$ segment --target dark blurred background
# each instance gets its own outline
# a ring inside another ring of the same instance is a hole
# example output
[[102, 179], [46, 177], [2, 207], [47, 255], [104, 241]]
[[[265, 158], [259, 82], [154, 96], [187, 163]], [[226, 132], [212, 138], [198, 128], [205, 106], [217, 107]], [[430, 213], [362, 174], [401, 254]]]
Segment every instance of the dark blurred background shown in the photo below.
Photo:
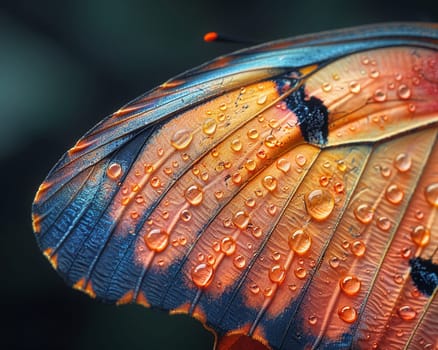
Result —
[[234, 44], [207, 44], [202, 42], [203, 33], [213, 30], [259, 42], [311, 32], [375, 22], [409, 20], [438, 22], [438, 2], [417, 0], [392, 2], [339, 0], [335, 1], [300, 0], [278, 1], [254, 0], [249, 3], [237, 1], [125, 1], [100, 0], [86, 1], [3, 1], [0, 5], [0, 182], [2, 186], [0, 206], [0, 240], [1, 275], [0, 298], [1, 308], [0, 347], [7, 349], [212, 349], [213, 337], [199, 323], [185, 316], [173, 316], [135, 306], [116, 307], [99, 303], [78, 292], [66, 287], [39, 251], [32, 233], [30, 214], [32, 200], [39, 184], [64, 151], [71, 147], [77, 139], [102, 118], [135, 97], [183, 71], [225, 53], [242, 48]]

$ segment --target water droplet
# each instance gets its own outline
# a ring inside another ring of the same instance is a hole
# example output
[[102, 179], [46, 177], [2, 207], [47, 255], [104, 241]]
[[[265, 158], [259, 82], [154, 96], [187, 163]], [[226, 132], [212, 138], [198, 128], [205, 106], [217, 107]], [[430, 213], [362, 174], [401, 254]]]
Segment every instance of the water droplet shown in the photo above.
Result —
[[138, 212], [136, 211], [132, 211], [130, 215], [133, 220], [134, 218], [134, 220], [138, 218], [139, 216]]
[[332, 268], [336, 268], [339, 267], [341, 261], [340, 260], [337, 256], [333, 256], [329, 261], [329, 263]]
[[357, 277], [353, 276], [346, 276], [340, 280], [340, 286], [342, 291], [346, 294], [351, 296], [355, 295], [360, 291], [361, 287], [361, 282]]
[[332, 87], [330, 83], [324, 82], [322, 85], [322, 90], [325, 92], [330, 92], [332, 89]]
[[235, 139], [231, 141], [231, 149], [236, 152], [237, 152], [241, 151], [242, 147], [242, 141], [241, 143], [240, 139]]
[[163, 156], [164, 152], [164, 149], [161, 147], [160, 146], [157, 150], [157, 154], [159, 157]]
[[204, 122], [202, 128], [203, 132], [207, 135], [212, 135], [215, 133], [217, 126], [217, 124], [215, 120], [211, 118], [204, 120]]
[[414, 243], [419, 246], [422, 247], [426, 246], [429, 243], [431, 234], [430, 233], [429, 229], [428, 229], [422, 225], [417, 225], [411, 232], [411, 238]]
[[425, 188], [425, 195], [427, 202], [431, 205], [435, 207], [438, 207], [438, 183], [434, 183], [429, 185]]
[[276, 214], [277, 210], [277, 206], [275, 204], [271, 203], [272, 204], [268, 204], [266, 208], [269, 215], [274, 216]]
[[286, 274], [285, 268], [278, 264], [273, 266], [272, 267], [269, 272], [269, 277], [272, 282], [280, 284], [284, 281]]
[[307, 161], [306, 157], [305, 156], [305, 155], [299, 153], [299, 154], [296, 155], [295, 160], [296, 164], [301, 167], [305, 165]]
[[302, 230], [296, 230], [296, 231], [290, 234], [289, 236], [288, 243], [291, 250], [300, 255], [306, 254], [309, 250], [312, 242], [311, 237], [308, 233]]
[[344, 192], [344, 185], [340, 182], [336, 182], [334, 185], [334, 189], [336, 193], [340, 194]]
[[390, 220], [388, 217], [382, 216], [377, 219], [377, 225], [380, 229], [384, 231], [388, 231], [391, 227], [392, 225]]
[[328, 218], [328, 217], [332, 212], [334, 208], [334, 199], [332, 194], [328, 190], [324, 189], [317, 189], [312, 191], [305, 195], [305, 201], [306, 209], [309, 215], [313, 218], [318, 221], [322, 221]]
[[191, 274], [192, 280], [197, 287], [202, 288], [206, 288], [211, 282], [213, 278], [214, 274], [214, 268], [210, 265], [204, 264], [206, 263], [202, 263], [198, 265], [193, 269]]
[[180, 218], [185, 222], [186, 222], [190, 221], [191, 217], [191, 214], [189, 210], [185, 209], [180, 213]]
[[260, 288], [255, 284], [251, 284], [249, 288], [252, 293], [254, 294], [258, 294], [260, 292]]
[[347, 240], [343, 240], [342, 244], [341, 244], [344, 249], [348, 249], [350, 245], [350, 244]]
[[195, 206], [200, 205], [203, 199], [203, 192], [201, 188], [200, 189], [197, 185], [193, 185], [189, 187], [188, 187], [185, 192], [185, 196], [186, 200], [192, 205]]
[[368, 65], [370, 62], [369, 58], [365, 56], [363, 56], [361, 61], [363, 65]]
[[159, 177], [158, 176], [154, 176], [153, 178], [152, 176], [150, 183], [151, 181], [151, 185], [153, 188], [157, 188], [161, 186], [161, 181]]
[[214, 194], [215, 198], [218, 200], [222, 199], [224, 194], [224, 192], [222, 191], [215, 191]]
[[386, 100], [386, 94], [383, 90], [379, 89], [377, 89], [374, 93], [374, 100], [378, 102], [382, 102]]
[[253, 171], [255, 170], [257, 165], [256, 161], [252, 159], [248, 159], [245, 164], [245, 168], [249, 171]]
[[415, 216], [417, 220], [422, 220], [424, 218], [424, 214], [423, 211], [422, 211], [419, 209], [417, 209], [415, 213]]
[[218, 241], [214, 241], [212, 244], [212, 248], [215, 252], [219, 252], [220, 250], [220, 243]]
[[413, 320], [417, 315], [417, 313], [411, 306], [407, 305], [403, 305], [405, 306], [401, 306], [397, 311], [397, 312], [400, 317], [401, 318], [406, 321], [411, 320]]
[[257, 104], [262, 105], [267, 101], [267, 96], [265, 95], [261, 95], [257, 100]]
[[227, 105], [224, 103], [222, 103], [219, 107], [219, 108], [221, 111], [225, 111], [227, 109]]
[[350, 247], [352, 253], [357, 256], [360, 257], [361, 257], [365, 254], [366, 248], [366, 246], [364, 242], [360, 240], [357, 240], [353, 242]]
[[411, 157], [408, 154], [404, 153], [399, 153], [394, 160], [394, 167], [400, 172], [404, 172], [408, 171], [411, 167], [412, 163]]
[[385, 166], [386, 167], [382, 167], [381, 169], [381, 173], [384, 178], [388, 178], [391, 174], [392, 173], [390, 168], [389, 168]]
[[405, 247], [401, 249], [401, 256], [405, 259], [409, 259], [411, 257], [412, 253], [412, 249], [409, 247]]
[[233, 262], [234, 266], [239, 269], [243, 269], [246, 265], [246, 261], [245, 257], [241, 255], [236, 255], [238, 256], [234, 257]]
[[236, 212], [233, 218], [233, 222], [235, 226], [242, 230], [246, 229], [247, 225], [248, 227], [249, 221], [250, 219], [248, 214], [244, 211], [239, 211], [237, 212]]
[[337, 161], [337, 167], [339, 171], [344, 172], [346, 171], [347, 167], [346, 163], [342, 160], [338, 160], [340, 161]]
[[269, 191], [273, 191], [276, 189], [277, 185], [277, 181], [275, 177], [268, 175], [269, 176], [265, 176], [262, 181], [263, 186]]
[[357, 312], [355, 308], [349, 306], [345, 306], [338, 310], [338, 314], [339, 316], [344, 322], [351, 323], [355, 322], [357, 318]]
[[251, 128], [253, 129], [248, 130], [247, 135], [249, 139], [254, 140], [258, 138], [259, 134], [257, 130], [258, 129]]
[[372, 221], [374, 216], [374, 212], [372, 208], [369, 205], [365, 204], [361, 204], [353, 210], [356, 218], [362, 223], [364, 224], [368, 224]]
[[327, 186], [329, 182], [329, 178], [328, 177], [323, 175], [323, 176], [320, 177], [319, 182], [322, 187], [326, 187]]
[[296, 284], [289, 284], [288, 286], [289, 290], [294, 291], [296, 291], [298, 287], [297, 286]]
[[234, 254], [234, 253], [236, 249], [236, 245], [235, 241], [232, 237], [228, 236], [226, 237], [224, 237], [221, 242], [221, 250], [224, 254], [228, 256]]
[[304, 279], [307, 275], [307, 271], [302, 267], [297, 267], [294, 271], [295, 276], [300, 279]]
[[135, 198], [136, 203], [140, 204], [144, 203], [144, 199], [142, 195], [137, 195]]
[[233, 183], [237, 185], [241, 183], [242, 179], [242, 178], [241, 174], [237, 172], [232, 175], [232, 179]]
[[315, 315], [311, 315], [310, 317], [309, 315], [308, 321], [310, 325], [315, 325], [317, 323], [318, 319]]
[[262, 149], [258, 151], [256, 155], [257, 155], [257, 157], [261, 159], [265, 159], [266, 157], [266, 151]]
[[271, 134], [266, 137], [264, 142], [267, 147], [272, 148], [276, 146], [277, 144], [277, 140], [274, 135]]
[[186, 237], [182, 236], [181, 235], [178, 239], [179, 243], [181, 246], [185, 246], [187, 244], [187, 240]]
[[374, 79], [378, 78], [380, 74], [380, 72], [375, 69], [372, 69], [370, 72], [369, 76]]
[[291, 165], [289, 161], [288, 160], [284, 158], [279, 158], [276, 163], [276, 167], [281, 171], [285, 173], [287, 173], [290, 169]]
[[192, 140], [192, 134], [190, 131], [183, 129], [179, 129], [181, 130], [176, 131], [170, 140], [171, 144], [175, 149], [180, 150], [187, 148], [190, 144]]
[[392, 184], [387, 187], [385, 195], [387, 200], [391, 203], [394, 204], [400, 204], [402, 201], [404, 197], [404, 194], [402, 190], [396, 184]]
[[106, 172], [108, 177], [113, 180], [116, 180], [120, 178], [122, 174], [122, 168], [120, 164], [115, 162], [109, 165]]
[[273, 293], [273, 289], [270, 287], [268, 287], [264, 289], [263, 294], [267, 297], [271, 297]]
[[395, 274], [393, 278], [394, 278], [394, 281], [398, 284], [402, 284], [404, 281], [404, 279], [402, 275], [400, 274]]
[[407, 85], [403, 84], [398, 87], [398, 95], [401, 99], [405, 100], [410, 98], [411, 96], [411, 92], [410, 88]]
[[165, 230], [161, 229], [152, 229], [149, 233], [145, 235], [144, 239], [145, 243], [149, 249], [154, 251], [157, 252], [162, 252], [168, 245], [169, 239], [169, 235]]
[[219, 153], [217, 149], [215, 148], [213, 149], [212, 149], [211, 153], [212, 157], [216, 157], [215, 158], [219, 156]]
[[354, 81], [350, 82], [349, 86], [350, 92], [355, 93], [353, 94], [358, 94], [361, 90], [361, 86], [357, 81]]
[[281, 258], [281, 253], [277, 251], [274, 251], [272, 254], [272, 259], [275, 261], [279, 261]]
[[201, 253], [198, 253], [197, 257], [199, 262], [203, 262], [205, 258], [204, 254], [200, 252]]
[[401, 81], [403, 77], [401, 73], [396, 73], [395, 76], [395, 80], [397, 81]]

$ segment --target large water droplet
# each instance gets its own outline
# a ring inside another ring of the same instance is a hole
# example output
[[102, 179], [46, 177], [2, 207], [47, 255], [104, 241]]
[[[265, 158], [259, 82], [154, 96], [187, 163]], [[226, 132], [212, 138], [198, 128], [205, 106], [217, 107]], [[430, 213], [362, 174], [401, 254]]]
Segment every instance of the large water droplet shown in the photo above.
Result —
[[190, 131], [183, 129], [176, 131], [170, 140], [171, 144], [175, 149], [180, 150], [187, 148], [190, 144], [192, 140], [192, 134]]
[[291, 233], [289, 236], [288, 243], [291, 250], [300, 255], [302, 255], [308, 252], [311, 246], [312, 240], [311, 241], [311, 236], [306, 232], [302, 230], [295, 230], [297, 231]]
[[377, 225], [380, 229], [384, 231], [388, 231], [391, 227], [392, 225], [390, 220], [388, 217], [382, 216], [377, 219]]
[[353, 254], [359, 257], [361, 257], [365, 254], [366, 248], [366, 246], [364, 242], [360, 240], [356, 240], [351, 244], [350, 248]]
[[231, 141], [231, 149], [236, 152], [239, 152], [242, 148], [242, 141], [241, 143], [240, 139], [235, 139]]
[[382, 102], [386, 100], [386, 94], [383, 90], [379, 89], [377, 89], [374, 93], [374, 100], [378, 102]]
[[421, 247], [423, 247], [427, 245], [430, 241], [430, 230], [425, 227], [422, 225], [417, 225], [411, 232], [411, 238], [414, 243]]
[[108, 177], [113, 180], [116, 180], [120, 178], [122, 174], [122, 168], [120, 164], [115, 162], [109, 165], [106, 172]]
[[316, 324], [318, 320], [317, 316], [313, 315], [311, 315], [310, 317], [309, 315], [308, 321], [310, 325], [314, 325]]
[[276, 146], [277, 144], [277, 140], [274, 135], [271, 134], [266, 137], [264, 142], [267, 147], [272, 148]]
[[215, 133], [217, 126], [217, 124], [215, 120], [211, 118], [209, 118], [205, 120], [202, 127], [203, 132], [207, 135], [212, 135]]
[[249, 171], [253, 171], [255, 170], [257, 165], [256, 161], [252, 159], [248, 159], [245, 164], [245, 168]]
[[284, 281], [286, 274], [286, 272], [283, 266], [277, 264], [277, 265], [272, 266], [272, 267], [269, 272], [269, 277], [272, 282], [280, 284]]
[[417, 313], [411, 306], [407, 305], [403, 305], [405, 306], [401, 306], [397, 311], [398, 314], [402, 319], [407, 321], [412, 320], [417, 316]]
[[404, 193], [396, 184], [392, 184], [388, 186], [385, 193], [385, 196], [388, 201], [393, 204], [400, 204], [402, 201], [404, 197]]
[[434, 183], [429, 185], [425, 188], [425, 195], [427, 202], [431, 205], [435, 207], [438, 207], [438, 183]]
[[203, 199], [203, 193], [202, 189], [195, 185], [191, 185], [193, 186], [188, 187], [185, 192], [185, 196], [186, 200], [192, 205], [195, 206], [200, 205]]
[[351, 323], [355, 322], [357, 318], [357, 313], [356, 309], [350, 306], [345, 306], [338, 310], [338, 314], [339, 316], [344, 322]]
[[236, 255], [233, 260], [233, 263], [235, 267], [239, 269], [243, 269], [244, 268], [246, 264], [246, 260], [244, 256], [240, 255]]
[[276, 165], [279, 170], [285, 173], [287, 173], [290, 169], [291, 165], [289, 161], [288, 160], [284, 158], [281, 158], [277, 160]]
[[332, 87], [330, 83], [326, 82], [325, 81], [322, 85], [322, 90], [325, 92], [330, 92], [332, 89]]
[[410, 169], [412, 165], [412, 161], [410, 156], [408, 154], [404, 153], [399, 153], [394, 160], [394, 165], [397, 170], [401, 172], [405, 172], [409, 170]]
[[307, 158], [302, 154], [300, 153], [296, 155], [295, 160], [296, 164], [301, 167], [302, 167], [306, 164], [307, 160]]
[[361, 91], [361, 87], [360, 83], [359, 83], [356, 81], [352, 81], [351, 83], [350, 81], [349, 87], [350, 91], [355, 94], [357, 94]]
[[247, 225], [248, 227], [249, 219], [250, 219], [248, 214], [244, 211], [239, 211], [237, 212], [236, 212], [233, 218], [233, 222], [235, 226], [242, 230], [246, 229]]
[[409, 87], [407, 85], [403, 84], [399, 86], [398, 91], [398, 95], [400, 98], [401, 99], [405, 100], [410, 98], [411, 96], [411, 91]]
[[221, 250], [224, 254], [228, 256], [234, 254], [234, 253], [236, 249], [236, 244], [234, 238], [230, 237], [232, 236], [226, 236], [228, 237], [224, 237], [221, 242]]
[[312, 191], [305, 195], [305, 203], [308, 214], [313, 218], [318, 221], [322, 221], [328, 218], [328, 217], [332, 212], [334, 208], [334, 199], [332, 194], [328, 190], [324, 189], [317, 189]]
[[355, 217], [362, 223], [365, 224], [369, 224], [372, 220], [374, 216], [374, 212], [372, 208], [368, 205], [366, 204], [362, 204], [357, 207], [354, 210]]
[[356, 295], [360, 290], [361, 286], [361, 282], [357, 277], [353, 276], [346, 276], [340, 280], [340, 286], [343, 292], [351, 296]]
[[212, 266], [205, 263], [200, 263], [202, 264], [199, 264], [193, 269], [191, 274], [192, 280], [197, 287], [202, 288], [206, 288], [211, 282], [213, 278], [214, 274], [214, 269]]
[[277, 181], [275, 177], [268, 175], [269, 176], [265, 176], [262, 181], [263, 186], [269, 191], [273, 191], [276, 189], [277, 185]]
[[258, 129], [253, 128], [249, 130], [248, 129], [247, 135], [249, 139], [254, 140], [258, 138], [259, 134], [257, 130]]
[[302, 267], [300, 266], [298, 267], [294, 270], [294, 272], [295, 276], [300, 279], [304, 279], [307, 275], [307, 271]]
[[257, 104], [262, 105], [267, 101], [267, 96], [265, 95], [261, 95], [257, 100]]
[[165, 230], [161, 229], [153, 229], [148, 233], [144, 236], [145, 243], [149, 249], [154, 251], [156, 252], [160, 252], [164, 250], [168, 245], [169, 239], [169, 235]]
[[185, 222], [186, 222], [190, 221], [191, 217], [191, 214], [189, 210], [185, 209], [180, 213], [180, 218]]

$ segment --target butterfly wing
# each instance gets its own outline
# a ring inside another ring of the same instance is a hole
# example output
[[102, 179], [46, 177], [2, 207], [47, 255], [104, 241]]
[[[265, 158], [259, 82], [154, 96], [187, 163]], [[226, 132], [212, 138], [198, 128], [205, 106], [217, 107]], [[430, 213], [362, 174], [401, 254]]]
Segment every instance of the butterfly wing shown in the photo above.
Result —
[[223, 57], [181, 75], [131, 102], [96, 126], [59, 160], [39, 189], [33, 205], [33, 227], [41, 249], [68, 284], [106, 302], [135, 303], [193, 315], [225, 339], [218, 346], [236, 346], [248, 336], [277, 349], [315, 347], [366, 348], [375, 343], [385, 348], [401, 343], [414, 348], [417, 338], [433, 341], [437, 327], [436, 262], [430, 259], [437, 240], [437, 132], [438, 32], [434, 25], [401, 24], [353, 29], [271, 43]]

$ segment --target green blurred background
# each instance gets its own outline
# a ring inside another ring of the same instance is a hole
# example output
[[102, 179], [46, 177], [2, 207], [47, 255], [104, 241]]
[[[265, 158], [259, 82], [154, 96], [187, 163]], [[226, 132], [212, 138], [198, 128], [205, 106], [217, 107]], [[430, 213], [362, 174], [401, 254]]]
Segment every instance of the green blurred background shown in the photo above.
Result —
[[4, 1], [0, 3], [0, 177], [3, 188], [0, 204], [1, 309], [0, 346], [5, 349], [212, 349], [213, 338], [199, 323], [185, 316], [173, 316], [135, 306], [116, 307], [102, 304], [66, 287], [39, 252], [32, 233], [30, 217], [31, 202], [38, 185], [65, 150], [98, 121], [131, 99], [179, 73], [224, 53], [242, 48], [234, 44], [207, 44], [202, 42], [202, 34], [212, 30], [259, 42], [310, 32], [375, 22], [409, 20], [438, 22], [438, 1], [432, 1], [318, 1], [314, 0], [288, 1], [252, 1], [248, 3], [228, 0], [219, 2], [195, 1], [114, 1], [110, 0], [76, 1]]

